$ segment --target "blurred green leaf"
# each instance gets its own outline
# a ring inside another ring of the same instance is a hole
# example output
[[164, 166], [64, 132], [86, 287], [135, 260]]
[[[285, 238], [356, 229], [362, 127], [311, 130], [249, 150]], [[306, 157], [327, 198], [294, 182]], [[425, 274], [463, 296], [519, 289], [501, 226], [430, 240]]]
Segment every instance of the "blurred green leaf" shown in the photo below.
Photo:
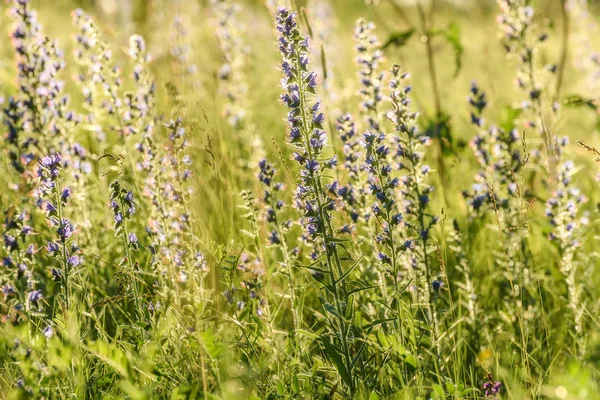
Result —
[[382, 47], [382, 49], [385, 49], [391, 45], [393, 45], [396, 47], [401, 47], [405, 45], [415, 32], [414, 28], [406, 31], [396, 32], [391, 33], [386, 41]]
[[452, 46], [454, 50], [455, 56], [455, 70], [453, 76], [456, 77], [459, 73], [462, 67], [462, 56], [464, 52], [464, 48], [461, 41], [460, 34], [460, 29], [459, 25], [455, 23], [451, 23], [444, 31], [444, 35], [447, 40]]

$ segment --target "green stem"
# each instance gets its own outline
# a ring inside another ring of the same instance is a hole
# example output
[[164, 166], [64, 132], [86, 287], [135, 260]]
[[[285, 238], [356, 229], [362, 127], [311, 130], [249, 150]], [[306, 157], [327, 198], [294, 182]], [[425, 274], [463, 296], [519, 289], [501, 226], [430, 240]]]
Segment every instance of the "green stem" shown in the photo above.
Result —
[[[351, 367], [352, 363], [347, 336], [349, 329], [345, 321], [345, 313], [342, 307], [337, 284], [336, 271], [340, 277], [343, 272], [335, 244], [332, 247], [328, 237], [334, 237], [332, 225], [324, 210], [322, 198], [323, 188], [320, 177], [312, 172], [310, 178], [313, 188], [319, 211], [319, 217], [322, 224], [322, 233], [325, 249], [331, 284], [336, 304], [336, 308], [339, 315], [340, 333], [348, 373], [351, 373]], [[307, 106], [306, 101], [306, 95], [302, 73], [303, 69], [300, 60], [299, 47], [296, 43], [296, 53], [294, 58], [300, 95], [300, 106], [304, 137], [304, 145], [308, 153], [309, 160], [314, 158], [310, 143], [308, 120], [306, 113]], [[348, 296], [344, 281], [342, 281], [341, 289], [345, 304], [348, 305]], [[355, 390], [352, 379], [349, 387], [353, 394]]]

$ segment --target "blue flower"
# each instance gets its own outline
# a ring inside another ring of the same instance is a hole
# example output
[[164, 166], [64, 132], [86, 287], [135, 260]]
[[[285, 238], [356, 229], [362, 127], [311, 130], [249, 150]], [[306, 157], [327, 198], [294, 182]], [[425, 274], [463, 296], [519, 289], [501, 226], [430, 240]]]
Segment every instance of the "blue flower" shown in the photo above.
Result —
[[31, 303], [36, 303], [40, 301], [43, 297], [42, 291], [40, 290], [34, 290], [28, 293], [28, 301]]

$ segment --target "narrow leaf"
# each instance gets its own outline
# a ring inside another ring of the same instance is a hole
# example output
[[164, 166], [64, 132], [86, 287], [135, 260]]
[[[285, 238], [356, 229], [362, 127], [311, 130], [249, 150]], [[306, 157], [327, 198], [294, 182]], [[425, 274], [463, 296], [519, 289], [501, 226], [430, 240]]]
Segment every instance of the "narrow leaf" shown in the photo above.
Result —
[[395, 47], [401, 47], [405, 45], [414, 33], [416, 29], [412, 28], [406, 31], [396, 32], [391, 33], [384, 45], [382, 47], [383, 50], [393, 44]]
[[323, 337], [321, 340], [325, 351], [328, 356], [334, 364], [339, 374], [342, 379], [348, 386], [352, 386], [352, 380], [350, 375], [343, 361], [338, 348], [331, 343], [327, 337]]
[[364, 255], [361, 255], [350, 268], [349, 268], [340, 276], [336, 282], [336, 284], [342, 282], [356, 267], [359, 263], [364, 257]]

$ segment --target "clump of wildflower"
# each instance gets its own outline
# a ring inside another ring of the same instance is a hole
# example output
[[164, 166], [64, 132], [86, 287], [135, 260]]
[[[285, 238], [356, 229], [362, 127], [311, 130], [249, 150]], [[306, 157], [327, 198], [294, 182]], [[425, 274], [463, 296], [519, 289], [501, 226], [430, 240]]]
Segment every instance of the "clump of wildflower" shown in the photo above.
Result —
[[251, 316], [256, 317], [260, 319], [266, 316], [267, 308], [266, 296], [263, 292], [263, 281], [265, 273], [264, 266], [258, 257], [254, 257], [247, 252], [243, 252], [237, 256], [230, 256], [228, 262], [229, 266], [222, 266], [224, 273], [225, 284], [226, 288], [223, 294], [229, 306], [232, 310], [235, 318], [240, 318], [249, 310]]
[[127, 267], [125, 274], [128, 278], [127, 281], [136, 305], [136, 312], [140, 312], [139, 301], [140, 296], [138, 271], [139, 267], [138, 263], [134, 263], [132, 251], [139, 251], [139, 242], [136, 233], [131, 231], [128, 226], [128, 222], [131, 222], [136, 212], [136, 207], [133, 193], [123, 188], [119, 180], [115, 180], [110, 185], [110, 201], [109, 205], [113, 213], [115, 235], [121, 239], [125, 250], [125, 255], [120, 264]]
[[[178, 118], [167, 122], [165, 126], [167, 130], [169, 143], [168, 150], [163, 157], [161, 164], [164, 176], [168, 178], [160, 181], [162, 186], [161, 192], [163, 199], [163, 207], [170, 210], [166, 215], [164, 224], [169, 227], [170, 243], [166, 244], [165, 249], [168, 258], [176, 269], [175, 275], [179, 276], [191, 274], [200, 277], [207, 271], [204, 258], [197, 248], [197, 241], [192, 230], [192, 216], [189, 207], [190, 195], [192, 191], [191, 179], [192, 175], [191, 165], [192, 161], [189, 151], [189, 142], [185, 127], [182, 120]], [[180, 283], [184, 283], [179, 279]]]
[[63, 163], [60, 154], [56, 153], [42, 158], [39, 162], [39, 169], [40, 185], [39, 189], [40, 205], [45, 212], [50, 226], [55, 229], [55, 237], [47, 244], [46, 248], [49, 255], [58, 261], [59, 266], [51, 270], [54, 280], [60, 283], [63, 293], [63, 298], [68, 309], [70, 294], [69, 278], [82, 263], [82, 259], [78, 252], [78, 248], [73, 239], [75, 228], [71, 220], [66, 217], [66, 206], [69, 202], [73, 194], [70, 188], [61, 186], [61, 176], [60, 172], [63, 167]]
[[290, 298], [293, 321], [293, 329], [298, 328], [300, 319], [297, 306], [291, 255], [287, 240], [287, 235], [291, 226], [291, 220], [284, 220], [283, 212], [286, 206], [285, 202], [281, 198], [281, 194], [285, 189], [284, 183], [275, 182], [275, 177], [276, 171], [273, 165], [268, 163], [266, 159], [259, 161], [259, 171], [258, 178], [261, 183], [263, 190], [261, 201], [265, 204], [265, 219], [270, 229], [268, 237], [269, 243], [274, 247], [279, 248], [284, 259], [283, 266], [285, 268], [284, 272], [288, 279], [288, 289], [290, 292]]
[[[10, 12], [17, 22], [11, 34], [12, 42], [16, 54], [19, 91], [19, 97], [11, 103], [8, 109], [11, 132], [9, 138], [15, 146], [11, 158], [19, 171], [30, 161], [34, 148], [37, 155], [60, 151], [66, 164], [75, 167], [70, 170], [74, 173], [81, 164], [74, 165], [78, 156], [73, 149], [72, 131], [78, 120], [76, 114], [68, 110], [69, 97], [63, 93], [64, 82], [58, 78], [65, 67], [64, 56], [56, 40], [52, 40], [43, 34], [42, 28], [37, 19], [36, 12], [30, 9], [29, 1], [15, 0]], [[22, 155], [16, 152], [25, 151]]]
[[210, 0], [216, 19], [216, 36], [222, 52], [223, 62], [217, 74], [220, 81], [220, 92], [226, 101], [223, 112], [226, 119], [232, 127], [241, 127], [245, 124], [247, 117], [246, 113], [248, 108], [246, 77], [244, 72], [247, 68], [248, 56], [248, 48], [244, 43], [242, 37], [244, 29], [238, 18], [241, 8], [237, 2], [230, 0]]
[[[336, 129], [343, 144], [342, 152], [343, 156], [343, 162], [341, 166], [348, 175], [348, 181], [346, 185], [340, 187], [338, 191], [339, 196], [343, 198], [345, 208], [353, 224], [357, 223], [362, 216], [367, 223], [371, 214], [366, 210], [364, 169], [363, 152], [360, 136], [357, 132], [354, 120], [351, 114], [347, 113], [339, 117], [336, 124]], [[341, 228], [345, 231], [352, 231], [352, 226]]]
[[[331, 305], [336, 311], [339, 332], [331, 332], [340, 340], [341, 356], [349, 369], [349, 363], [353, 356], [346, 332], [351, 329], [343, 316], [353, 312], [347, 309], [349, 303], [345, 280], [340, 278], [344, 272], [336, 241], [336, 234], [332, 222], [332, 211], [337, 208], [336, 200], [339, 187], [336, 180], [327, 185], [323, 183], [325, 171], [334, 167], [337, 162], [335, 157], [326, 157], [323, 151], [327, 141], [326, 133], [323, 129], [325, 118], [319, 102], [311, 102], [308, 96], [316, 94], [317, 78], [315, 71], [309, 70], [308, 39], [302, 35], [296, 23], [296, 14], [282, 7], [277, 12], [277, 31], [281, 34], [278, 41], [280, 53], [283, 57], [281, 68], [283, 72], [282, 87], [284, 91], [280, 98], [289, 110], [287, 120], [289, 128], [288, 141], [296, 149], [293, 157], [301, 169], [296, 192], [296, 206], [302, 213], [303, 239], [312, 246], [313, 251], [311, 256], [316, 263], [324, 262], [330, 282]], [[350, 392], [354, 392], [354, 382], [345, 380]]]
[[[475, 177], [475, 182], [470, 191], [462, 192], [470, 207], [471, 217], [476, 217], [484, 214], [495, 207], [506, 209], [510, 207], [520, 195], [515, 177], [520, 171], [523, 165], [520, 152], [517, 148], [520, 138], [518, 131], [514, 129], [508, 132], [493, 125], [488, 127], [483, 115], [487, 102], [484, 92], [477, 86], [476, 82], [472, 82], [468, 101], [471, 106], [471, 121], [478, 133], [471, 141], [470, 145], [480, 165], [480, 169]], [[493, 189], [493, 197], [490, 193]]]
[[557, 102], [546, 107], [546, 102], [551, 98], [551, 94], [547, 93], [550, 82], [557, 70], [556, 65], [548, 65], [542, 68], [538, 67], [540, 48], [541, 44], [546, 41], [548, 35], [540, 30], [533, 20], [534, 14], [534, 8], [525, 0], [498, 0], [502, 13], [498, 18], [503, 36], [503, 43], [509, 57], [514, 57], [518, 59], [516, 85], [525, 93], [525, 98], [519, 106], [523, 110], [524, 126], [537, 129], [544, 142], [549, 169], [553, 170], [558, 161], [557, 156], [556, 139], [549, 127], [545, 125], [543, 110], [549, 109], [556, 113], [559, 109]]
[[[394, 126], [397, 133], [392, 136], [392, 146], [386, 150], [392, 153], [392, 157], [395, 162], [395, 168], [403, 174], [397, 183], [399, 187], [401, 205], [400, 210], [403, 216], [406, 238], [403, 246], [409, 261], [409, 276], [413, 277], [417, 296], [423, 294], [428, 313], [429, 321], [432, 327], [435, 341], [437, 334], [437, 317], [433, 309], [434, 286], [432, 263], [428, 254], [431, 241], [431, 230], [438, 220], [429, 210], [430, 196], [434, 188], [426, 182], [432, 169], [424, 163], [424, 148], [430, 144], [430, 139], [425, 133], [420, 131], [417, 124], [417, 118], [418, 114], [410, 109], [410, 101], [409, 94], [412, 88], [407, 85], [408, 74], [401, 72], [400, 67], [396, 65], [392, 68], [390, 83], [392, 110], [386, 114]], [[392, 169], [391, 165], [386, 169]]]
[[37, 311], [42, 305], [43, 294], [37, 288], [34, 272], [34, 257], [36, 250], [29, 237], [33, 234], [33, 228], [29, 225], [30, 215], [24, 211], [19, 212], [14, 208], [10, 208], [4, 211], [4, 223], [2, 227], [2, 271], [0, 275], [0, 322], [10, 321], [14, 323], [19, 322], [21, 314], [30, 311]]
[[[581, 306], [583, 289], [578, 280], [581, 261], [578, 255], [578, 249], [582, 244], [583, 234], [589, 222], [587, 214], [581, 215], [580, 207], [587, 199], [583, 196], [578, 188], [572, 185], [572, 176], [575, 172], [575, 167], [573, 161], [567, 160], [560, 165], [555, 190], [546, 203], [545, 213], [552, 226], [549, 238], [558, 248], [561, 258], [559, 262], [559, 268], [565, 280], [568, 292], [567, 298], [568, 306], [572, 310], [575, 333], [580, 334], [582, 329], [582, 319], [585, 308]], [[563, 146], [569, 142], [565, 137], [561, 142]]]
[[[192, 45], [190, 41], [190, 27], [191, 23], [190, 19], [194, 19], [194, 15], [190, 15], [190, 11], [193, 10], [193, 3], [182, 1], [177, 1], [175, 7], [177, 13], [174, 17], [171, 24], [170, 41], [171, 41], [170, 52], [174, 60], [174, 74], [187, 84], [189, 84], [193, 87], [197, 87], [198, 80], [194, 79], [198, 72], [198, 67], [192, 60], [194, 54]], [[186, 8], [185, 10], [181, 9], [182, 6]]]
[[380, 49], [381, 45], [377, 37], [374, 33], [375, 27], [374, 23], [359, 18], [357, 22], [354, 35], [356, 43], [355, 48], [357, 55], [355, 61], [358, 65], [360, 86], [361, 107], [368, 129], [374, 132], [380, 131], [381, 117], [380, 103], [383, 101], [383, 80], [384, 76], [383, 72], [379, 70], [379, 65], [383, 60], [383, 54]]
[[[98, 29], [92, 18], [80, 9], [76, 9], [72, 14], [73, 23], [79, 31], [75, 36], [75, 48], [74, 52], [75, 60], [80, 67], [80, 71], [75, 77], [82, 90], [84, 105], [88, 112], [85, 118], [96, 138], [99, 143], [105, 142], [106, 134], [101, 122], [105, 114], [116, 116], [119, 120], [123, 119], [130, 120], [129, 115], [120, 111], [124, 106], [120, 93], [122, 82], [119, 68], [113, 65], [113, 55], [111, 50]], [[123, 127], [119, 127], [119, 132], [123, 131]]]
[[393, 176], [393, 162], [388, 140], [383, 132], [367, 132], [363, 138], [367, 169], [369, 176], [368, 186], [374, 201], [371, 208], [374, 215], [381, 222], [381, 233], [377, 236], [377, 240], [382, 247], [378, 255], [380, 261], [387, 270], [397, 289], [399, 262], [398, 264], [399, 253], [403, 250], [401, 245], [402, 241], [398, 233], [394, 235], [404, 218], [398, 209], [395, 192], [400, 184], [400, 179]]
[[484, 393], [485, 397], [488, 398], [497, 398], [499, 394], [502, 387], [502, 383], [498, 381], [495, 382], [491, 381], [493, 382], [488, 382], [484, 383], [483, 388], [485, 392]]
[[7, 129], [7, 134], [5, 137], [5, 142], [7, 146], [10, 163], [17, 172], [22, 174], [35, 158], [35, 148], [33, 145], [37, 142], [30, 136], [25, 134], [27, 122], [24, 117], [24, 105], [21, 100], [10, 96], [3, 109], [3, 122]]

